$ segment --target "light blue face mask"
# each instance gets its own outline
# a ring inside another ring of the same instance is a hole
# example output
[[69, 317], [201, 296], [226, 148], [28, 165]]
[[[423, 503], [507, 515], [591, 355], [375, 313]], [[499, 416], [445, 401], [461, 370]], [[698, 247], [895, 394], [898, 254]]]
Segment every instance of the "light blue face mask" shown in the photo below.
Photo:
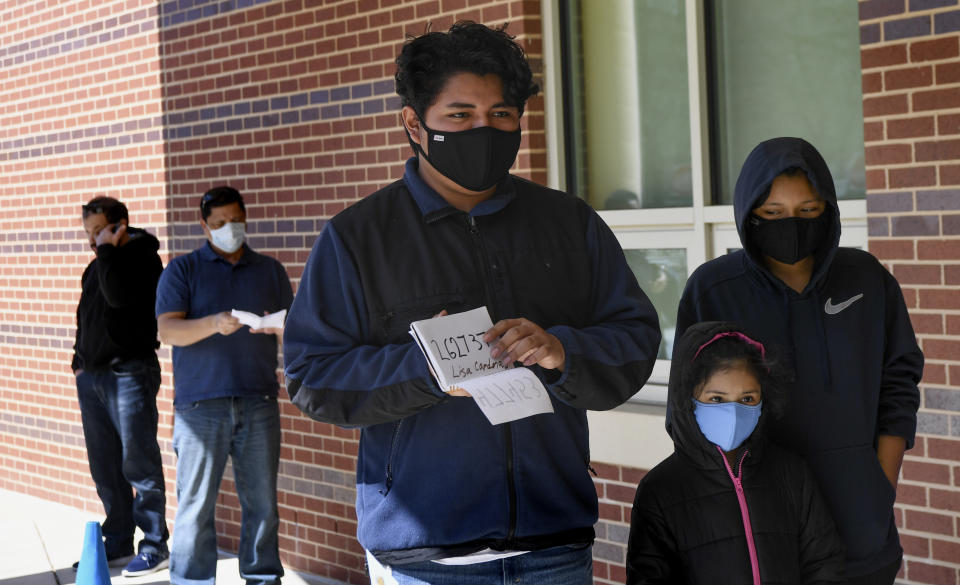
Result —
[[236, 251], [242, 246], [245, 235], [245, 224], [237, 222], [228, 222], [219, 228], [210, 230], [211, 238], [213, 245], [224, 252], [230, 254]]
[[705, 403], [692, 399], [694, 406], [694, 414], [701, 431], [708, 440], [726, 452], [736, 449], [751, 435], [757, 425], [762, 410], [762, 401], [755, 405], [748, 405], [737, 402]]

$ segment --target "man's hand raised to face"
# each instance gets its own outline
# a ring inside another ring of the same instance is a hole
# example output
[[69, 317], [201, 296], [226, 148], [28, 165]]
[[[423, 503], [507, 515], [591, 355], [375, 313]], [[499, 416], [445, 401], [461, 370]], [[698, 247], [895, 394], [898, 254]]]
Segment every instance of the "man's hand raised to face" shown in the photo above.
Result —
[[98, 232], [95, 239], [96, 245], [98, 247], [105, 244], [110, 244], [116, 247], [122, 246], [129, 239], [124, 237], [126, 234], [126, 224], [122, 223], [108, 225]]

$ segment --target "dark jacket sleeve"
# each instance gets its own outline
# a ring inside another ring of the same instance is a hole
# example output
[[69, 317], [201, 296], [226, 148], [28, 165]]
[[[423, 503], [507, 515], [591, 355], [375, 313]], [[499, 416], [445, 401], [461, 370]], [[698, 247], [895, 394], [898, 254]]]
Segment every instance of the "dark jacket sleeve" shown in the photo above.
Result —
[[[78, 370], [83, 369], [84, 365], [77, 351], [81, 334], [80, 304], [79, 301], [76, 313], [76, 325], [75, 342], [73, 347], [74, 353], [72, 359], [71, 368], [74, 373]], [[84, 291], [84, 285], [90, 273], [93, 262], [91, 262], [85, 269], [81, 278], [81, 291]]]
[[[83, 368], [80, 358], [76, 352], [77, 345], [75, 341], [74, 348], [74, 352], [71, 363], [71, 370], [74, 372]], [[79, 323], [77, 327], [79, 331]]]
[[412, 339], [409, 343], [378, 346], [365, 344], [362, 337], [368, 329], [368, 317], [358, 272], [349, 253], [344, 247], [332, 224], [328, 223], [315, 244], [307, 263], [285, 325], [283, 342], [287, 388], [293, 403], [314, 420], [349, 426], [371, 425], [399, 419], [420, 411], [446, 398], [432, 380], [425, 358]]
[[621, 247], [614, 234], [598, 215], [590, 209], [587, 219], [585, 236], [590, 254], [592, 275], [589, 326], [581, 328], [565, 326], [552, 327], [547, 330], [562, 342], [566, 356], [564, 373], [548, 387], [560, 399], [574, 407], [585, 409], [604, 410], [616, 407], [638, 392], [650, 376], [657, 357], [661, 336], [656, 310], [641, 289], [625, 258]]
[[278, 260], [277, 263], [277, 279], [280, 289], [280, 308], [277, 310], [285, 309], [289, 310], [292, 304], [294, 297], [290, 280], [285, 268]]
[[801, 500], [798, 504], [800, 512], [799, 516], [801, 522], [799, 539], [801, 583], [805, 585], [815, 585], [847, 582], [844, 577], [845, 551], [840, 535], [821, 495], [812, 473], [804, 462], [797, 459], [797, 469], [799, 474], [798, 493]]
[[878, 410], [878, 434], [904, 437], [908, 449], [913, 446], [917, 422], [917, 414], [920, 398], [918, 385], [923, 373], [924, 358], [917, 344], [914, 332], [899, 285], [893, 277], [881, 266], [883, 271], [886, 300], [884, 359]]
[[676, 546], [670, 534], [663, 517], [657, 507], [655, 494], [641, 481], [636, 493], [632, 511], [626, 565], [626, 585], [678, 584], [682, 579], [682, 564], [676, 552]]
[[[129, 306], [136, 303], [143, 302], [143, 298], [153, 298], [156, 292], [158, 280], [162, 271], [162, 265], [157, 253], [144, 243], [130, 241], [126, 245], [119, 247], [108, 244], [99, 245], [96, 250], [98, 267], [97, 274], [101, 293], [109, 306], [116, 308]], [[150, 237], [145, 234], [139, 237]]]

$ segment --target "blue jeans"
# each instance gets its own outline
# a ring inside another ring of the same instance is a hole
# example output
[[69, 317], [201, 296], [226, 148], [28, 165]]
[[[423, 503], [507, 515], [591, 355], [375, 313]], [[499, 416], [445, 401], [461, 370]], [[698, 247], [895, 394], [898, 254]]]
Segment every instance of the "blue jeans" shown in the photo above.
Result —
[[139, 551], [166, 555], [168, 534], [165, 518], [165, 488], [160, 450], [157, 441], [158, 416], [156, 398], [160, 383], [160, 367], [155, 357], [151, 359], [136, 359], [114, 363], [107, 369], [81, 372], [76, 378], [78, 397], [90, 471], [106, 515], [102, 528], [108, 557], [126, 556], [134, 552], [133, 542], [135, 528], [139, 526], [144, 534]]
[[[556, 547], [482, 563], [466, 565], [443, 565], [429, 561], [425, 562], [391, 566], [390, 570], [396, 585], [593, 585], [592, 546], [588, 545]], [[389, 578], [385, 578], [383, 583], [390, 583]]]
[[170, 581], [175, 585], [214, 585], [216, 576], [217, 542], [215, 515], [217, 495], [228, 457], [231, 459], [242, 513], [238, 556], [240, 574], [249, 585], [278, 584], [283, 573], [278, 548], [277, 476], [279, 463], [280, 435], [279, 409], [276, 396], [212, 398], [175, 407], [173, 443], [177, 458], [177, 484], [178, 508], [175, 521], [170, 564]]

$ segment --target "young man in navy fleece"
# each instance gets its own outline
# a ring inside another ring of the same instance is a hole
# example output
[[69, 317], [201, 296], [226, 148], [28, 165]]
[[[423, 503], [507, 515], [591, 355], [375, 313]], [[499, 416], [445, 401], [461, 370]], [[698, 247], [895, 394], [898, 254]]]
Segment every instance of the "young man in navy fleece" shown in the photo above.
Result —
[[[322, 232], [307, 263], [285, 332], [284, 347], [289, 392], [294, 403], [314, 419], [362, 428], [357, 471], [358, 540], [368, 552], [372, 576], [399, 583], [502, 583], [506, 575], [561, 585], [590, 583], [597, 496], [590, 476], [586, 409], [611, 409], [639, 391], [652, 370], [660, 338], [657, 315], [630, 270], [614, 235], [584, 201], [508, 174], [521, 142], [520, 120], [526, 100], [538, 90], [521, 47], [503, 31], [472, 23], [457, 23], [447, 33], [431, 32], [407, 42], [397, 61], [396, 86], [402, 100], [401, 120], [415, 154], [407, 163], [403, 177], [332, 218]], [[408, 333], [411, 321], [487, 306], [495, 325], [487, 332], [493, 358], [529, 366], [548, 388], [555, 411], [493, 426], [469, 397], [444, 393], [435, 382], [421, 352]]]

